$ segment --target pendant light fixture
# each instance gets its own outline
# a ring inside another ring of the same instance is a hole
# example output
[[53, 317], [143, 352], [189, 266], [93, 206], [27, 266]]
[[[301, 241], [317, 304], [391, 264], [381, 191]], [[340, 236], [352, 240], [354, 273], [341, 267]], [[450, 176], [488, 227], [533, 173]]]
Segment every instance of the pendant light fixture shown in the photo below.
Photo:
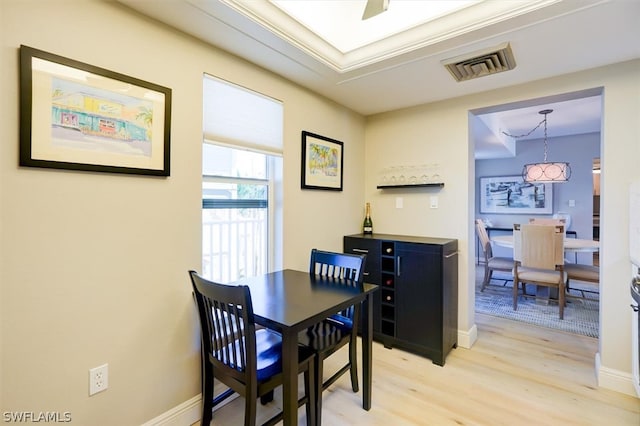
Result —
[[543, 124], [544, 124], [544, 158], [542, 163], [535, 163], [525, 164], [522, 171], [522, 177], [525, 182], [552, 183], [556, 183], [567, 182], [571, 175], [571, 169], [568, 162], [548, 162], [547, 158], [548, 152], [547, 129], [547, 115], [554, 111], [551, 109], [540, 110], [538, 113], [544, 115], [544, 119], [533, 129], [527, 135], [517, 136], [510, 135], [504, 132], [502, 133], [515, 138], [527, 136]]

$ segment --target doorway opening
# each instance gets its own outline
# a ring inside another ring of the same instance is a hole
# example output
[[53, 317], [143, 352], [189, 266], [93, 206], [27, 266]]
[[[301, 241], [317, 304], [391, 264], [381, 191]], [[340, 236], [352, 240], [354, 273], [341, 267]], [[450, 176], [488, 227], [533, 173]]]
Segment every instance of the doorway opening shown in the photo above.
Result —
[[[493, 106], [470, 111], [469, 118], [470, 136], [473, 140], [475, 156], [475, 219], [482, 219], [488, 226], [491, 237], [509, 233], [515, 223], [527, 223], [532, 217], [569, 217], [567, 229], [572, 234], [567, 236], [590, 240], [599, 238], [599, 219], [600, 175], [594, 172], [597, 158], [598, 170], [602, 143], [601, 129], [603, 88], [596, 88], [583, 91]], [[542, 161], [543, 149], [543, 133], [534, 132], [526, 138], [514, 140], [504, 134], [519, 135], [525, 133], [539, 122], [538, 114], [541, 109], [554, 109], [554, 115], [549, 117], [548, 128], [549, 161], [568, 161], [573, 171], [569, 182], [552, 184], [551, 210], [538, 214], [530, 212], [526, 214], [509, 212], [489, 213], [481, 205], [482, 188], [480, 184], [482, 178], [501, 176], [521, 176], [523, 164]], [[487, 290], [480, 292], [484, 270], [484, 254], [476, 243], [476, 258], [473, 266], [476, 270], [475, 311], [487, 313], [483, 303], [493, 307], [500, 302], [505, 310], [496, 316], [506, 315], [513, 319], [594, 337], [598, 337], [599, 327], [599, 293], [595, 292], [586, 302], [573, 297], [568, 300], [572, 308], [585, 308], [589, 313], [579, 312], [576, 317], [567, 319], [565, 306], [565, 320], [558, 320], [558, 305], [553, 301], [535, 300], [532, 312], [521, 312], [522, 306], [519, 301], [517, 312], [512, 309], [512, 284], [510, 273], [495, 274], [493, 293], [487, 296]], [[599, 255], [585, 252], [565, 256], [567, 262], [598, 266]], [[512, 249], [494, 246], [494, 256], [513, 257]], [[552, 308], [549, 312], [549, 321], [543, 318], [548, 307]]]

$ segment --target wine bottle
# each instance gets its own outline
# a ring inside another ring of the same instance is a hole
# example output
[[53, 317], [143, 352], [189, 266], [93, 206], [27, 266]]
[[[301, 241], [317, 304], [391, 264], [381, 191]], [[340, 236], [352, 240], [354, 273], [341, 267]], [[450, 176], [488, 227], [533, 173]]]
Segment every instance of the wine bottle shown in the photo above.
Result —
[[366, 211], [364, 220], [363, 225], [363, 234], [372, 234], [373, 232], [373, 226], [371, 218], [370, 205], [370, 203], [366, 203]]

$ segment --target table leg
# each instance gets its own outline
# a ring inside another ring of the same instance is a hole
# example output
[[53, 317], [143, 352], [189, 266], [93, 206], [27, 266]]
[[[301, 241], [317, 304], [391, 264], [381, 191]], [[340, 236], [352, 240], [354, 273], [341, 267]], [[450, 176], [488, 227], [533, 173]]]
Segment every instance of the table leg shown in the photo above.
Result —
[[297, 333], [287, 332], [282, 332], [282, 357], [283, 379], [283, 422], [285, 426], [297, 425], [297, 418], [298, 406], [297, 402], [298, 390], [298, 379], [297, 375], [298, 367], [298, 342]]
[[372, 382], [372, 345], [373, 323], [373, 298], [370, 292], [362, 304], [363, 315], [362, 334], [362, 355], [363, 377], [363, 408], [366, 410], [370, 410], [371, 406]]

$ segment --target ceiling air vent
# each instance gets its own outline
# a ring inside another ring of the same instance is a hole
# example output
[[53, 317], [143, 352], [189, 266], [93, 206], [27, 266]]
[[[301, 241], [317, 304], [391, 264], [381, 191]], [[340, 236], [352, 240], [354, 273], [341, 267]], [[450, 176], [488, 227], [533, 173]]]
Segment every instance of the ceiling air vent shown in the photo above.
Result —
[[499, 46], [445, 60], [441, 62], [458, 82], [472, 79], [505, 71], [512, 70], [516, 65], [509, 43], [504, 43]]

